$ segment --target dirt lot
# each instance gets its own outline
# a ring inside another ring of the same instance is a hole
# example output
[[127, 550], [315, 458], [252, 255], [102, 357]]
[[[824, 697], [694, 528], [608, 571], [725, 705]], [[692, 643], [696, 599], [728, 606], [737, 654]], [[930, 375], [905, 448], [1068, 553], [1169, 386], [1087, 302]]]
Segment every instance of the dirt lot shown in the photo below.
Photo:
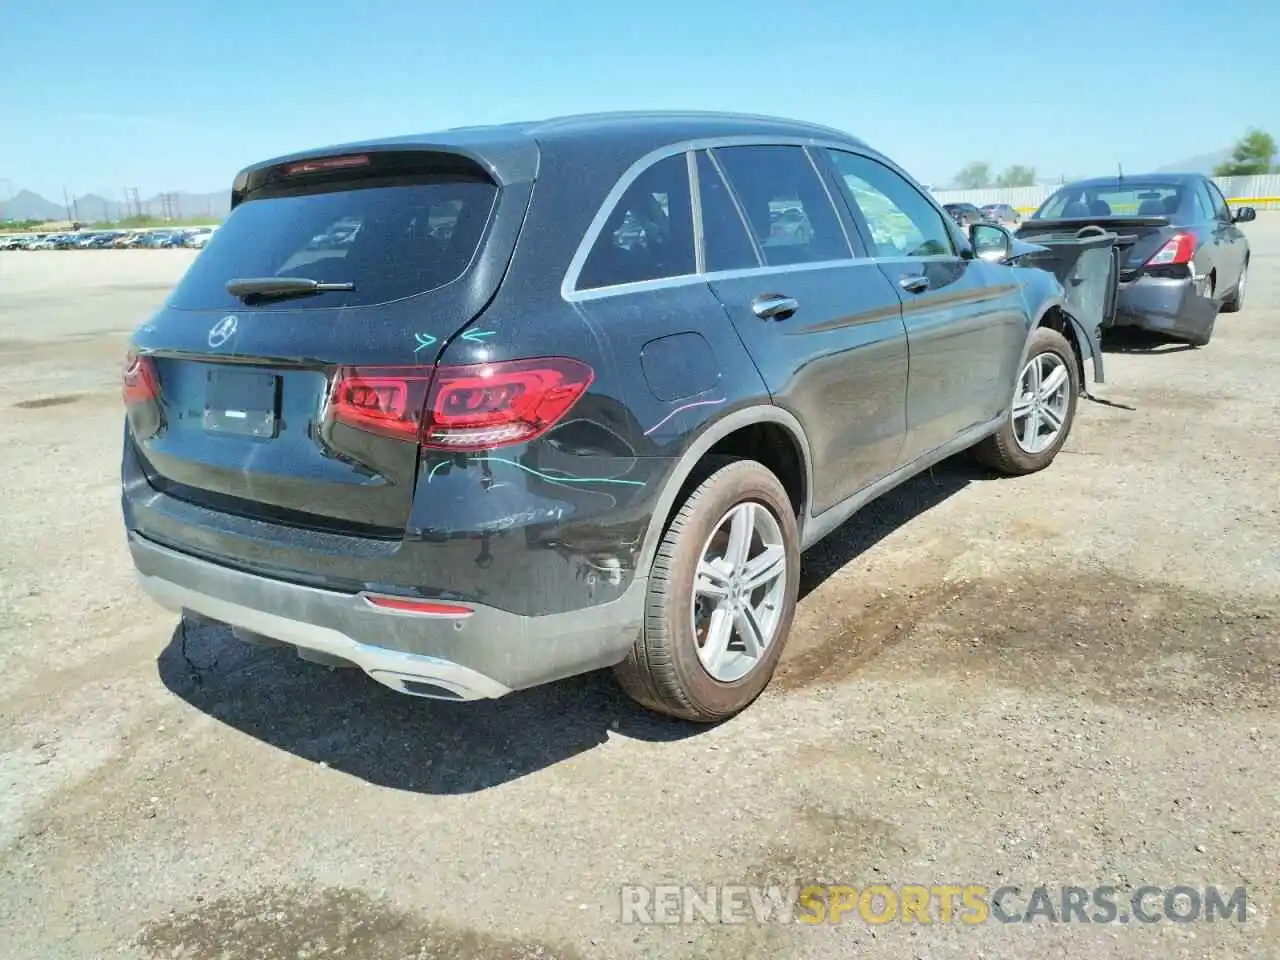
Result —
[[[1280, 829], [1274, 809], [1280, 775], [1280, 376], [1280, 216], [1266, 214], [1248, 228], [1255, 252], [1245, 312], [1223, 316], [1209, 348], [1112, 351], [1101, 403], [1084, 403], [1068, 446], [1053, 469], [1031, 478], [999, 481], [961, 464], [941, 467], [873, 506], [808, 557], [796, 630], [775, 685], [747, 714], [714, 730], [692, 730], [634, 710], [605, 677], [588, 677], [492, 703], [454, 706], [399, 697], [361, 676], [242, 646], [221, 633], [189, 631], [185, 650], [171, 618], [134, 588], [118, 515], [118, 366], [128, 334], [191, 260], [189, 251], [0, 253], [0, 485], [0, 927], [4, 957], [659, 958], [1276, 957], [1280, 937]], [[619, 923], [621, 885], [797, 882], [1097, 886], [1247, 886], [1246, 923], [871, 925], [851, 914], [839, 925], [688, 924], [644, 927]]]

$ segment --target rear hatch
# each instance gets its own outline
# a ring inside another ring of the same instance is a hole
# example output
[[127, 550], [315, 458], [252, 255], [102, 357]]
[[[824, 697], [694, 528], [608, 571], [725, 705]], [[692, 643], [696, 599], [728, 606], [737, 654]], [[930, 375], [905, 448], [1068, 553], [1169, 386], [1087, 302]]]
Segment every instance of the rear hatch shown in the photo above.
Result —
[[266, 168], [237, 183], [236, 208], [204, 248], [163, 309], [135, 334], [125, 389], [132, 439], [147, 480], [158, 490], [205, 507], [271, 522], [371, 536], [400, 537], [410, 513], [417, 468], [419, 422], [436, 356], [443, 345], [484, 309], [506, 268], [529, 195], [527, 182], [501, 188], [479, 163], [458, 154], [420, 151], [375, 151]]

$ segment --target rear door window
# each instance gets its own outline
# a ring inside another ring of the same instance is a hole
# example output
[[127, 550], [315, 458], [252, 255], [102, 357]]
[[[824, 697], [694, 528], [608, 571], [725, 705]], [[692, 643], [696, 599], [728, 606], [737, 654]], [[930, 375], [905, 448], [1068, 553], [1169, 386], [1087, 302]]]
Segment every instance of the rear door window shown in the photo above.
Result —
[[709, 154], [703, 150], [698, 152], [698, 185], [706, 263], [705, 270], [713, 272], [760, 267], [760, 261], [734, 199]]
[[672, 278], [694, 274], [696, 270], [691, 193], [686, 155], [682, 153], [659, 161], [648, 168], [628, 187], [615, 206], [584, 262], [577, 281], [577, 290], [591, 290], [631, 283]]
[[803, 148], [783, 145], [754, 145], [717, 148], [713, 151], [740, 202], [757, 244], [767, 265], [775, 266], [851, 259], [853, 255], [835, 209], [817, 172]]
[[488, 181], [441, 176], [417, 182], [363, 187], [358, 179], [336, 189], [250, 199], [238, 206], [215, 233], [175, 290], [170, 304], [180, 309], [243, 309], [245, 305], [224, 290], [228, 280], [250, 278], [301, 277], [321, 282], [352, 283], [354, 290], [286, 300], [288, 310], [367, 306], [398, 300], [437, 289], [461, 277], [474, 259], [499, 189]]

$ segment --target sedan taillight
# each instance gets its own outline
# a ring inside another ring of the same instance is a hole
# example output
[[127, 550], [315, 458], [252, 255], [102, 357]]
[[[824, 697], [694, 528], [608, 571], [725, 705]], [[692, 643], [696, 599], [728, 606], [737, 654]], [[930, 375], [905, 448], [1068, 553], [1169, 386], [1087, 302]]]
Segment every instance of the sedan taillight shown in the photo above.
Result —
[[1172, 237], [1145, 262], [1144, 266], [1148, 267], [1182, 265], [1189, 264], [1195, 251], [1195, 236], [1188, 233], [1177, 233]]

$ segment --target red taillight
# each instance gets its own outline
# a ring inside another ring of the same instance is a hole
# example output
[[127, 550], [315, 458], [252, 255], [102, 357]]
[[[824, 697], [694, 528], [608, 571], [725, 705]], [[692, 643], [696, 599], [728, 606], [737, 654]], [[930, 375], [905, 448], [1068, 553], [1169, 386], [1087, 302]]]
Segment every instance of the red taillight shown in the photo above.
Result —
[[417, 441], [421, 432], [423, 411], [432, 368], [428, 367], [387, 368], [349, 367], [340, 369], [335, 379], [329, 403], [331, 416], [336, 421], [367, 432], [398, 439]]
[[1195, 238], [1192, 234], [1184, 233], [1177, 233], [1172, 237], [1151, 257], [1146, 261], [1145, 266], [1164, 266], [1188, 264], [1191, 260], [1195, 250]]
[[159, 399], [159, 382], [154, 363], [150, 358], [130, 351], [127, 355], [122, 377], [122, 391], [124, 404], [131, 405]]
[[589, 365], [569, 358], [552, 357], [460, 366], [441, 366], [437, 371], [428, 400], [427, 418], [421, 441], [424, 447], [455, 451], [477, 451], [531, 440], [546, 432], [567, 413], [592, 382], [594, 375]]
[[568, 412], [595, 377], [589, 365], [572, 359], [554, 357], [435, 368], [434, 378], [431, 367], [382, 368], [378, 367], [342, 367], [335, 379], [329, 404], [333, 420], [369, 432], [399, 439], [417, 441], [429, 448], [462, 452], [483, 450], [531, 440], [546, 432]]
[[399, 597], [365, 594], [364, 599], [370, 605], [383, 610], [427, 616], [451, 618], [463, 618], [471, 616], [474, 612], [470, 607], [436, 601], [422, 601]]

